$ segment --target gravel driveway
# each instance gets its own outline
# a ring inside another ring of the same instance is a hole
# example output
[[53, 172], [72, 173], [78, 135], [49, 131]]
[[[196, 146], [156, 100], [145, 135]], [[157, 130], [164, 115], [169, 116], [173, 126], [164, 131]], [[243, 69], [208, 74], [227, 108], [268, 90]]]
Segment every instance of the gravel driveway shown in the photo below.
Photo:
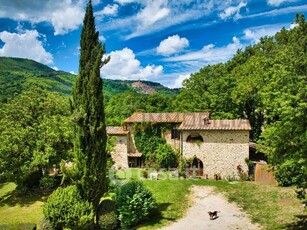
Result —
[[[225, 197], [221, 194], [214, 193], [212, 187], [197, 186], [193, 186], [192, 189], [191, 205], [186, 214], [186, 216], [174, 223], [169, 226], [160, 229], [167, 230], [222, 230], [226, 229], [233, 230], [244, 230], [251, 230], [262, 229], [257, 225], [252, 224], [248, 217], [246, 213], [233, 203], [229, 203]], [[220, 211], [217, 218], [211, 221], [208, 214], [208, 211]]]

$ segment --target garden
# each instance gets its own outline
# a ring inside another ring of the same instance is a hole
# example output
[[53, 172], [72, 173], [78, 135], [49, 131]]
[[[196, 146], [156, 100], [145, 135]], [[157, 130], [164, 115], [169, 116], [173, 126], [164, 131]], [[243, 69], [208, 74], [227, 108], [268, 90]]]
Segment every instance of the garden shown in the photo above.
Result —
[[[294, 187], [279, 187], [246, 181], [239, 181], [231, 182], [219, 180], [189, 179], [181, 179], [171, 176], [171, 172], [160, 173], [158, 180], [152, 180], [148, 178], [143, 178], [143, 169], [129, 169], [116, 172], [116, 181], [112, 182], [108, 192], [102, 199], [108, 201], [108, 207], [112, 206], [109, 201], [116, 193], [116, 185], [123, 184], [130, 181], [130, 188], [125, 187], [117, 192], [126, 193], [133, 191], [138, 190], [139, 197], [135, 197], [129, 200], [129, 203], [138, 202], [138, 199], [145, 198], [152, 194], [153, 199], [149, 198], [150, 204], [141, 213], [151, 210], [148, 215], [138, 222], [132, 223], [136, 229], [157, 229], [170, 224], [180, 219], [186, 214], [191, 202], [189, 196], [191, 190], [191, 186], [209, 186], [214, 187], [215, 192], [224, 194], [230, 202], [235, 202], [249, 214], [253, 223], [258, 223], [265, 229], [297, 229], [306, 227], [306, 213], [299, 199], [297, 199]], [[44, 206], [49, 194], [39, 192], [35, 193], [23, 194], [16, 191], [14, 183], [2, 183], [0, 186], [0, 229], [31, 229], [42, 220]], [[121, 195], [118, 200], [114, 199], [115, 203], [119, 203], [123, 202]], [[114, 227], [120, 227], [120, 222], [116, 219]], [[113, 213], [107, 210], [108, 214], [114, 217]], [[119, 220], [124, 217], [117, 213]], [[119, 210], [119, 212], [128, 213], [123, 210]], [[103, 209], [101, 213], [106, 213]]]

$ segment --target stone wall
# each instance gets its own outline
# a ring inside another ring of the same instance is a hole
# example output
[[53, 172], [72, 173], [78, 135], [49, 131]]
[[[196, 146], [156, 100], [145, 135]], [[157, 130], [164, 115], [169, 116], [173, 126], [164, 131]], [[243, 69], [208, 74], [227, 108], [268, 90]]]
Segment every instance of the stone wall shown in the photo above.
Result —
[[135, 146], [134, 133], [133, 126], [132, 124], [127, 124], [126, 126], [128, 132], [129, 130], [128, 139], [128, 153], [136, 153], [137, 151], [136, 144]]
[[127, 157], [128, 151], [128, 135], [115, 135], [116, 137], [116, 143], [114, 151], [111, 154], [112, 158], [116, 165], [116, 167], [127, 168], [128, 168], [128, 155]]
[[186, 142], [187, 138], [192, 132], [190, 131], [183, 131], [182, 135], [183, 137], [182, 152], [183, 156], [187, 158], [191, 158], [195, 156], [203, 162], [204, 171], [204, 175], [208, 175], [209, 178], [213, 178], [215, 174], [220, 174], [223, 179], [225, 179], [229, 176], [233, 176], [238, 178], [238, 173], [237, 166], [240, 165], [244, 172], [248, 172], [248, 168], [246, 164], [245, 159], [249, 157], [249, 131], [238, 131], [224, 130], [220, 131], [212, 130], [205, 130], [207, 131], [194, 132], [192, 133], [199, 133], [202, 137], [204, 141], [195, 143]]
[[172, 139], [171, 136], [171, 130], [164, 130], [163, 134], [162, 134], [165, 139], [167, 144], [170, 144], [175, 151], [179, 149], [180, 149], [180, 139]]

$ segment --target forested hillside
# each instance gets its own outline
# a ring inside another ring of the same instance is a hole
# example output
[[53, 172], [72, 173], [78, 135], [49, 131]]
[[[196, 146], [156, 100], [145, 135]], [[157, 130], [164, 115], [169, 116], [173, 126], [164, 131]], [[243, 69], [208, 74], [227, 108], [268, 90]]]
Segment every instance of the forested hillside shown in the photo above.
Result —
[[251, 140], [258, 143], [258, 148], [269, 156], [270, 163], [277, 166], [276, 176], [281, 185], [297, 184], [306, 187], [307, 169], [307, 87], [307, 24], [303, 15], [297, 15], [295, 21], [297, 26], [290, 30], [283, 29], [274, 36], [262, 38], [259, 43], [248, 47], [244, 50], [239, 50], [233, 58], [226, 63], [208, 66], [204, 67], [184, 82], [184, 86], [179, 95], [173, 103], [177, 111], [211, 111], [211, 118], [248, 118], [252, 126]]
[[[122, 121], [135, 112], [163, 112], [170, 111], [171, 102], [175, 96], [179, 93], [179, 89], [170, 89], [158, 83], [147, 81], [128, 81], [104, 79], [104, 95], [106, 103], [105, 107], [107, 123], [110, 125], [120, 125]], [[37, 62], [28, 59], [0, 57], [0, 103], [5, 103], [9, 98], [13, 98], [20, 93], [26, 92], [35, 86], [51, 92], [57, 92], [64, 96], [71, 96], [72, 88], [76, 76], [67, 72], [57, 71], [49, 67]]]
[[31, 87], [36, 86], [45, 89], [49, 91], [55, 91], [65, 95], [71, 94], [71, 90], [72, 84], [74, 80], [74, 75], [64, 72], [60, 71], [56, 71], [49, 67], [37, 62], [31, 60], [18, 58], [12, 58], [0, 57], [0, 102], [5, 102], [8, 98], [12, 97], [16, 94], [29, 90]]
[[[75, 75], [62, 71], [57, 71], [47, 66], [32, 60], [17, 58], [0, 57], [0, 102], [5, 102], [8, 98], [27, 90], [31, 87], [36, 86], [50, 91], [54, 91], [64, 95], [71, 95], [71, 90], [75, 80]], [[156, 93], [169, 96], [176, 95], [179, 91], [162, 86], [161, 84], [147, 81], [125, 81], [104, 79], [104, 94], [107, 100], [108, 99], [117, 94], [123, 93], [126, 91], [144, 94], [149, 94]], [[134, 86], [134, 83], [142, 83], [141, 87]], [[142, 87], [146, 86], [146, 89], [150, 89], [148, 93]]]

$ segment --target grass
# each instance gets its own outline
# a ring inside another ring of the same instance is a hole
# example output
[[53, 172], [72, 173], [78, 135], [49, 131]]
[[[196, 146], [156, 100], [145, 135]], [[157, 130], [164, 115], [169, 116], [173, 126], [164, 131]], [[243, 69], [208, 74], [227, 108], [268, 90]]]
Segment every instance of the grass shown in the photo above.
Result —
[[[142, 230], [149, 229], [154, 229], [171, 223], [184, 215], [189, 206], [189, 201], [188, 196], [191, 185], [206, 186], [211, 186], [215, 187], [215, 191], [222, 193], [227, 197], [230, 202], [235, 202], [248, 213], [253, 223], [258, 223], [265, 229], [307, 229], [307, 212], [302, 206], [300, 202], [296, 197], [295, 189], [292, 187], [285, 188], [251, 182], [243, 182], [229, 183], [226, 181], [204, 180], [187, 180], [175, 179], [166, 173], [160, 176], [165, 180], [151, 181], [153, 180], [143, 180], [144, 184], [151, 190], [158, 203], [158, 210], [160, 214], [155, 213], [149, 220], [138, 228]], [[132, 169], [118, 174], [119, 178], [124, 179], [131, 178], [135, 179], [142, 174], [140, 170]]]
[[35, 224], [39, 222], [43, 215], [42, 212], [42, 206], [46, 200], [47, 196], [40, 194], [35, 193], [31, 194], [23, 195], [15, 191], [16, 185], [13, 183], [4, 183], [0, 185], [0, 230], [4, 229], [8, 230], [13, 229], [21, 229], [25, 230], [28, 229], [32, 229]]
[[[169, 173], [160, 176], [160, 180], [151, 180], [143, 179], [143, 183], [151, 190], [158, 204], [158, 208], [149, 219], [148, 221], [141, 224], [138, 229], [143, 230], [159, 228], [177, 220], [183, 216], [187, 210], [190, 204], [189, 199], [189, 192], [192, 185], [205, 186], [211, 186], [215, 187], [216, 192], [224, 193], [230, 202], [235, 202], [247, 212], [254, 223], [258, 223], [265, 229], [307, 229], [306, 214], [295, 194], [294, 188], [283, 188], [250, 182], [240, 182], [232, 184], [225, 181], [204, 180], [198, 179], [185, 180], [172, 178]], [[41, 194], [21, 195], [15, 192], [15, 185], [11, 183], [0, 184], [0, 229], [30, 229], [30, 224], [38, 223], [42, 216], [42, 206], [47, 197]], [[120, 182], [130, 178], [136, 179], [142, 176], [141, 170], [131, 169], [127, 171], [121, 171], [116, 175]]]

